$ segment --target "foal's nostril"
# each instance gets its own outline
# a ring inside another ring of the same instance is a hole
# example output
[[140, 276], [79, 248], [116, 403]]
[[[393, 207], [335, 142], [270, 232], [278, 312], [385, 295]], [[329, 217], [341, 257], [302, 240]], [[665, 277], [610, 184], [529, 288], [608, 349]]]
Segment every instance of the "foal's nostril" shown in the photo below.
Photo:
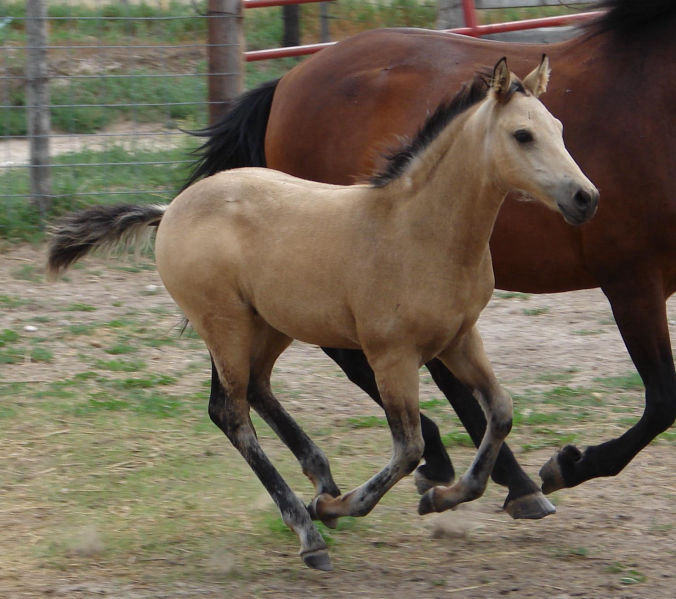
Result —
[[586, 209], [593, 204], [593, 200], [591, 195], [589, 192], [582, 190], [578, 190], [574, 197], [574, 201], [579, 209]]

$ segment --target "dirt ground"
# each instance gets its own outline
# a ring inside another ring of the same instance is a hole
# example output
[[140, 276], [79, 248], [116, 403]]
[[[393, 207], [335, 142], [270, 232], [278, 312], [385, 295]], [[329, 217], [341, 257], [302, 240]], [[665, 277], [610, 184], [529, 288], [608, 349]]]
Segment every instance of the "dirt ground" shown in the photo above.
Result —
[[[8, 599], [34, 597], [108, 597], [121, 599], [279, 597], [416, 597], [615, 598], [672, 599], [676, 585], [676, 457], [673, 441], [654, 441], [618, 477], [594, 481], [554, 494], [558, 512], [540, 521], [513, 521], [499, 509], [506, 492], [493, 483], [483, 498], [449, 513], [422, 518], [417, 515], [412, 481], [401, 481], [396, 499], [375, 516], [369, 539], [348, 556], [340, 544], [332, 550], [333, 573], [308, 571], [294, 554], [296, 548], [280, 542], [279, 553], [262, 555], [256, 571], [237, 577], [186, 577], [178, 582], [149, 582], [137, 570], [158, 568], [153, 562], [141, 566], [130, 562], [61, 570], [4, 560], [2, 547], [32, 542], [44, 524], [17, 505], [0, 502], [0, 596]], [[547, 386], [541, 374], [570, 370], [570, 386], [592, 386], [595, 378], [627, 375], [633, 367], [611, 318], [607, 302], [598, 289], [558, 295], [516, 297], [497, 293], [480, 320], [480, 328], [499, 379], [515, 394]], [[140, 314], [158, 320], [151, 308], [164, 307], [169, 313], [157, 325], [165, 330], [178, 319], [154, 269], [127, 273], [111, 267], [111, 260], [93, 258], [86, 269], [70, 271], [69, 280], [48, 284], [41, 277], [44, 248], [6, 247], [0, 255], [0, 295], [27, 301], [0, 313], [0, 330], [55, 327], [64, 326], [63, 306], [83, 301], [98, 308], [84, 317], [105, 321], [116, 317], [116, 304], [136, 305]], [[292, 413], [323, 421], [328, 428], [339, 415], [381, 415], [377, 407], [336, 374], [337, 368], [316, 348], [295, 343], [279, 362], [275, 378], [290, 392], [284, 403]], [[0, 385], [18, 381], [58, 381], [73, 371], [77, 353], [92, 351], [92, 339], [77, 337], [62, 345], [51, 362], [0, 364]], [[623, 427], [606, 422], [610, 407], [602, 402], [576, 430], [589, 445], [622, 433]], [[152, 368], [171, 370], [190, 359], [206, 359], [203, 350], [190, 357], [170, 346], [145, 350]], [[522, 452], [515, 446], [522, 465], [533, 477], [552, 453], [551, 448]], [[468, 464], [473, 453], [465, 447], [451, 451], [459, 471]], [[632, 401], [636, 418], [641, 414], [644, 398], [639, 392], [622, 396], [622, 401]], [[207, 362], [202, 370], [181, 383], [188, 388], [198, 384], [209, 375]], [[669, 302], [671, 337], [676, 336], [676, 301]], [[26, 456], [18, 456], [14, 467], [41, 470]], [[235, 547], [229, 548], [235, 569], [246, 563]], [[0, 498], [15, 491], [3, 485], [0, 474]], [[0, 431], [0, 446], [16, 442]], [[440, 395], [426, 385], [422, 399]], [[39, 442], [40, 433], [28, 427], [26, 433]]]

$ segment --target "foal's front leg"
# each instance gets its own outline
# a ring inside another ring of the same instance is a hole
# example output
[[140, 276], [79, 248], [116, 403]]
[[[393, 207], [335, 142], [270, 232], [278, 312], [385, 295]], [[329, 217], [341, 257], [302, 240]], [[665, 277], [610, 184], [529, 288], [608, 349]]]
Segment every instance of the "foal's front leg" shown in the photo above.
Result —
[[503, 442], [512, 427], [512, 400], [508, 393], [499, 385], [483, 348], [483, 344], [476, 326], [456, 345], [439, 355], [439, 359], [452, 371], [459, 380], [469, 387], [485, 412], [487, 423], [487, 427], [474, 459], [468, 470], [451, 486], [437, 486], [432, 488], [421, 498], [418, 510], [421, 515], [434, 511], [440, 512], [454, 507], [461, 503], [475, 499], [483, 494]]
[[402, 478], [414, 470], [422, 457], [424, 446], [422, 435], [418, 405], [418, 359], [410, 353], [392, 351], [387, 355], [369, 356], [369, 361], [374, 371], [393, 440], [393, 454], [388, 464], [378, 473], [359, 487], [345, 494], [335, 498], [325, 494], [315, 498], [310, 507], [311, 515], [315, 518], [330, 523], [336, 518], [342, 516], [363, 516], [369, 513], [388, 490]]

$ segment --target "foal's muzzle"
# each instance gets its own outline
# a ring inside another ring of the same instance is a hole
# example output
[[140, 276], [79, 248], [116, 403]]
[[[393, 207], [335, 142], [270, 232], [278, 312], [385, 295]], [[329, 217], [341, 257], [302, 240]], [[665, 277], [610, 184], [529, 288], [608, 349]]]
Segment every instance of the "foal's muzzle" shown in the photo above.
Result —
[[558, 206], [567, 223], [574, 225], [579, 225], [585, 223], [593, 217], [597, 209], [599, 198], [599, 192], [595, 187], [585, 189], [581, 188], [577, 189], [570, 200], [564, 203], [559, 201]]

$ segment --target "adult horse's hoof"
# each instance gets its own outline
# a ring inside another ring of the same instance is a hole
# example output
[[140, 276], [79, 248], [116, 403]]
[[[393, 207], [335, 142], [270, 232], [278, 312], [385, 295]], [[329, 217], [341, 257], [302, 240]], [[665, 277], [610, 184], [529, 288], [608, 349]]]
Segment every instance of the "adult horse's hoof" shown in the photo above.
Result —
[[328, 551], [324, 549], [320, 549], [302, 554], [301, 556], [306, 565], [311, 568], [324, 571], [331, 571], [333, 570]]
[[565, 488], [570, 486], [566, 481], [563, 474], [564, 470], [572, 471], [575, 467], [575, 463], [580, 461], [582, 457], [582, 452], [573, 445], [567, 445], [548, 460], [541, 468], [539, 474], [542, 480], [542, 490], [546, 495], [560, 489]]
[[557, 512], [555, 507], [541, 492], [535, 492], [510, 500], [508, 497], [503, 508], [513, 519], [540, 519]]
[[423, 495], [432, 488], [436, 486], [449, 486], [453, 481], [453, 476], [448, 480], [435, 480], [428, 478], [427, 473], [426, 466], [422, 465], [415, 470], [414, 477], [416, 487], [419, 494]]

